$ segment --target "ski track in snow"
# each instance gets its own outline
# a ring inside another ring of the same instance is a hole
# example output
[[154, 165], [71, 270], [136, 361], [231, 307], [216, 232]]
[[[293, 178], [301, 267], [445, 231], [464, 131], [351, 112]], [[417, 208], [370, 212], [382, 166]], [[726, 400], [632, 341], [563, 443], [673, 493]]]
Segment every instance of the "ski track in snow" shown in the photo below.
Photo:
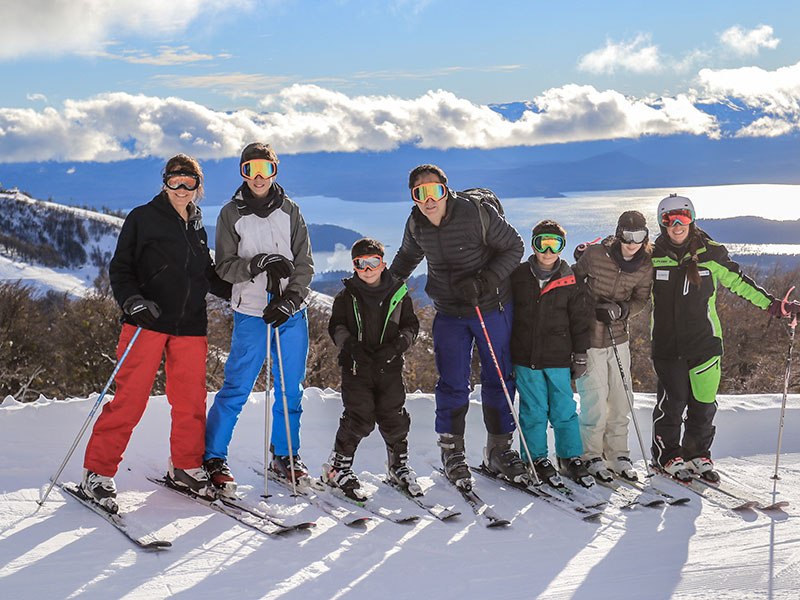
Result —
[[[168, 455], [169, 407], [164, 396], [154, 396], [133, 435], [116, 479], [121, 508], [174, 546], [158, 553], [140, 551], [110, 525], [56, 488], [38, 512], [36, 501], [60, 463], [97, 397], [56, 401], [43, 399], [22, 406], [9, 397], [0, 406], [0, 585], [3, 598], [204, 598], [325, 599], [380, 598], [605, 599], [795, 599], [800, 581], [800, 413], [797, 396], [790, 396], [785, 422], [778, 492], [792, 503], [785, 511], [733, 513], [710, 503], [672, 483], [660, 480], [660, 488], [693, 498], [687, 506], [623, 510], [610, 508], [598, 524], [571, 518], [536, 499], [477, 477], [476, 490], [512, 526], [491, 530], [478, 521], [456, 491], [442, 484], [430, 463], [438, 464], [432, 394], [414, 393], [407, 400], [412, 419], [410, 450], [412, 464], [426, 487], [436, 482], [435, 499], [461, 511], [461, 516], [442, 523], [388, 488], [379, 493], [397, 507], [421, 515], [418, 522], [398, 525], [375, 517], [362, 526], [347, 527], [314, 507], [289, 497], [271, 482], [269, 507], [287, 521], [316, 520], [317, 528], [272, 539], [147, 481], [146, 476], [164, 472]], [[720, 396], [714, 456], [719, 468], [765, 498], [771, 497], [780, 404], [780, 395]], [[237, 426], [230, 449], [230, 463], [244, 495], [254, 503], [264, 491], [264, 480], [250, 468], [263, 466], [264, 393], [253, 393]], [[315, 474], [328, 457], [341, 411], [341, 398], [335, 391], [310, 388], [305, 391], [301, 455]], [[361, 443], [354, 466], [357, 472], [384, 473], [385, 449], [376, 431]], [[486, 435], [475, 391], [467, 427], [468, 459], [478, 464]], [[64, 471], [61, 481], [79, 481], [87, 433]], [[637, 417], [647, 440], [653, 395], [637, 395]], [[641, 456], [631, 427], [632, 456]]]

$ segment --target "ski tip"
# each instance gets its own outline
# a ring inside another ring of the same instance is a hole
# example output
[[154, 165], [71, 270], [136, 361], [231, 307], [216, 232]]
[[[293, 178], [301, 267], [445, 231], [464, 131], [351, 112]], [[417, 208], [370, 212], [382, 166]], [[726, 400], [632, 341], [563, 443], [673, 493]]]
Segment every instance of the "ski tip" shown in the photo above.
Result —
[[172, 548], [172, 542], [164, 540], [158, 540], [158, 541], [147, 543], [142, 545], [142, 548], [146, 550], [155, 552], [164, 550]]
[[487, 528], [507, 527], [511, 525], [510, 521], [503, 519], [499, 519], [491, 521], [487, 524]]

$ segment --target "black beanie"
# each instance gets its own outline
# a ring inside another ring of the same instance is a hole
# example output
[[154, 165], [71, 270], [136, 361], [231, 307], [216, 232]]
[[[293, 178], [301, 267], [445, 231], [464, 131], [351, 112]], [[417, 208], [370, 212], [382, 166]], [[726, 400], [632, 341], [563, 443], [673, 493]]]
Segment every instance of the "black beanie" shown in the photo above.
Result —
[[619, 236], [622, 231], [633, 231], [646, 230], [647, 228], [646, 220], [643, 214], [636, 210], [630, 210], [622, 213], [618, 220], [616, 231], [616, 235]]
[[254, 142], [246, 146], [242, 152], [240, 160], [240, 165], [250, 160], [260, 159], [264, 159], [277, 162], [277, 155], [270, 145], [258, 142]]

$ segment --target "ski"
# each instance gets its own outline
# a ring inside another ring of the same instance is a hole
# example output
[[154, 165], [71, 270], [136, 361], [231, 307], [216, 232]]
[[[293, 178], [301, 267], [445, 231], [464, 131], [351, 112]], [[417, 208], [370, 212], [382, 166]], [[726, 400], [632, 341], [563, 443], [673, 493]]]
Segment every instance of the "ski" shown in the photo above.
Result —
[[761, 499], [744, 486], [732, 480], [730, 476], [725, 474], [724, 479], [717, 483], [710, 482], [704, 479], [699, 475], [693, 473], [693, 477], [702, 484], [738, 500], [749, 503], [755, 508], [762, 510], [777, 510], [789, 506], [789, 500], [775, 500], [769, 501]]
[[406, 524], [415, 522], [419, 519], [419, 515], [415, 514], [405, 513], [399, 509], [391, 509], [382, 505], [371, 496], [364, 500], [358, 500], [348, 497], [338, 489], [331, 487], [324, 483], [320, 478], [316, 480], [312, 480], [311, 487], [319, 494], [332, 497], [359, 507], [381, 518], [400, 524]]
[[[371, 516], [361, 515], [354, 511], [342, 506], [337, 503], [332, 503], [318, 496], [308, 485], [295, 486], [298, 494], [306, 501], [347, 526], [357, 526], [362, 524], [371, 519]], [[291, 494], [293, 490], [291, 482], [269, 469], [268, 474], [269, 480], [274, 482], [280, 485]], [[263, 471], [253, 468], [256, 473], [263, 476]]]
[[571, 496], [570, 488], [559, 488], [567, 491], [563, 493], [547, 484], [541, 484], [537, 486], [533, 484], [527, 485], [510, 481], [506, 479], [498, 477], [493, 473], [481, 467], [469, 467], [475, 472], [502, 485], [506, 485], [521, 492], [529, 494], [546, 502], [555, 508], [573, 517], [586, 521], [594, 521], [599, 519], [603, 512], [594, 507], [587, 507]]
[[652, 485], [652, 483], [644, 483], [638, 480], [632, 481], [615, 475], [615, 480], [625, 485], [655, 496], [660, 497], [669, 505], [681, 505], [690, 502], [690, 498], [686, 496], [676, 496]]
[[485, 521], [486, 527], [491, 528], [505, 526], [509, 526], [511, 522], [501, 517], [483, 500], [476, 493], [473, 488], [466, 489], [455, 484], [448, 479], [441, 467], [435, 467], [440, 474], [460, 493], [462, 497], [472, 509], [475, 515], [479, 517]]
[[291, 526], [281, 526], [250, 513], [228, 506], [219, 499], [212, 499], [200, 496], [184, 488], [177, 487], [165, 477], [159, 478], [147, 476], [148, 480], [158, 485], [166, 488], [186, 498], [199, 503], [215, 511], [225, 515], [250, 528], [269, 536], [278, 536], [297, 529]]
[[71, 483], [55, 482], [60, 488], [79, 502], [103, 518], [111, 524], [136, 545], [143, 549], [150, 551], [157, 551], [167, 549], [173, 546], [171, 542], [159, 539], [154, 533], [140, 531], [144, 528], [126, 515], [118, 513], [112, 513], [106, 510], [92, 499], [85, 495], [78, 487]]
[[617, 506], [623, 509], [632, 509], [638, 506], [657, 507], [665, 504], [665, 499], [657, 496], [651, 496], [645, 492], [634, 489], [630, 487], [626, 487], [622, 482], [616, 479], [609, 481], [604, 481], [596, 477], [597, 484], [612, 490], [614, 492], [613, 497], [621, 499]]
[[679, 480], [657, 466], [653, 465], [654, 470], [658, 476], [689, 489], [701, 497], [721, 507], [736, 511], [751, 509], [756, 507], [757, 503], [752, 501], [730, 496], [722, 492], [718, 489], [705, 484], [695, 477], [688, 481]]
[[421, 496], [413, 496], [403, 487], [391, 481], [387, 478], [380, 478], [383, 483], [395, 490], [408, 499], [416, 504], [441, 521], [445, 521], [461, 514], [460, 512], [453, 509], [453, 507], [446, 507], [438, 503], [431, 503], [426, 501]]
[[234, 498], [219, 496], [218, 499], [224, 504], [234, 509], [248, 513], [256, 517], [270, 522], [278, 526], [286, 528], [299, 530], [312, 528], [316, 526], [315, 521], [306, 521], [294, 523], [288, 523], [279, 516], [274, 514], [260, 506], [251, 506], [244, 498], [238, 497]]

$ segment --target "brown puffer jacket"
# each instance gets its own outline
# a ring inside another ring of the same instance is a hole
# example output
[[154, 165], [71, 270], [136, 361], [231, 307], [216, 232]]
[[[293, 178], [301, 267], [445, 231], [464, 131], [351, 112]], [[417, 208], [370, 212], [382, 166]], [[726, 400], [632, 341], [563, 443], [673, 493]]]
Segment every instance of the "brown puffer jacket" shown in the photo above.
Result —
[[573, 269], [576, 279], [584, 286], [590, 310], [590, 347], [599, 348], [611, 347], [611, 343], [606, 324], [596, 319], [594, 306], [605, 301], [611, 301], [627, 304], [628, 313], [625, 318], [612, 322], [612, 328], [615, 340], [619, 344], [628, 341], [627, 318], [640, 312], [648, 305], [652, 284], [652, 276], [653, 270], [650, 249], [645, 248], [633, 258], [631, 263], [627, 263], [622, 259], [619, 247], [620, 242], [613, 237], [607, 237], [602, 243], [589, 246], [580, 257]]

